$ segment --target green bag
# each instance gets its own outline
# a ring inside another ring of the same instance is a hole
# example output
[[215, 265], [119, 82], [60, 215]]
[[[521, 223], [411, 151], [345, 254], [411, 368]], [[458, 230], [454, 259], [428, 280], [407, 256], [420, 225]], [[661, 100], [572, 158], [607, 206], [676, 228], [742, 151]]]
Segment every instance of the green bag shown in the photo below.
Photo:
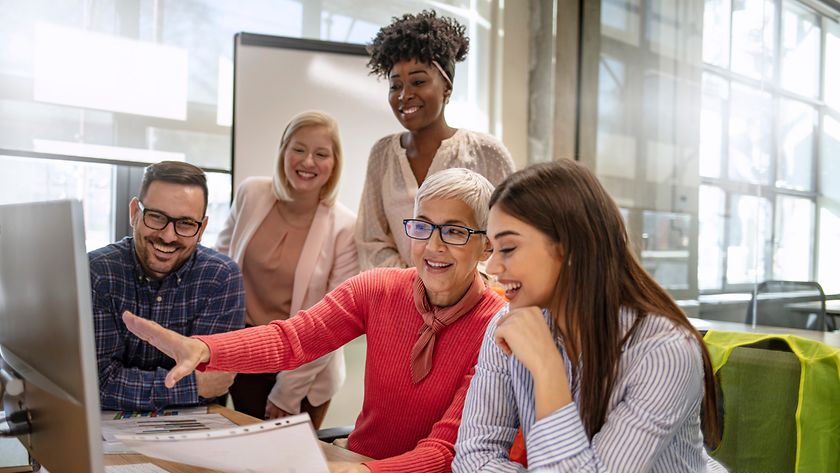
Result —
[[[840, 473], [840, 349], [815, 341], [791, 335], [770, 335], [709, 330], [704, 339], [710, 353], [714, 371], [721, 376], [721, 388], [724, 394], [724, 430], [720, 447], [712, 454], [734, 471], [794, 471], [798, 473]], [[792, 421], [795, 432], [795, 452], [792, 470], [789, 462], [791, 418], [784, 411], [762, 412], [766, 409], [778, 409], [795, 401], [795, 411]], [[747, 376], [741, 370], [756, 365], [743, 362], [760, 359], [768, 367], [759, 378], [752, 374], [749, 386], [737, 381]], [[740, 438], [737, 426], [745, 409], [750, 411], [748, 422], [761, 434], [753, 438]], [[786, 351], [760, 350], [738, 350], [733, 356], [733, 350], [738, 347], [767, 347], [776, 344], [793, 354], [799, 363], [799, 378], [796, 384], [795, 370], [789, 370], [792, 358]], [[740, 394], [731, 396], [733, 400], [756, 396], [754, 402], [733, 406], [727, 399], [727, 392]], [[731, 447], [733, 443], [741, 447], [735, 452]], [[734, 428], [735, 432], [728, 432], [727, 423]], [[731, 359], [732, 365], [720, 371]]]

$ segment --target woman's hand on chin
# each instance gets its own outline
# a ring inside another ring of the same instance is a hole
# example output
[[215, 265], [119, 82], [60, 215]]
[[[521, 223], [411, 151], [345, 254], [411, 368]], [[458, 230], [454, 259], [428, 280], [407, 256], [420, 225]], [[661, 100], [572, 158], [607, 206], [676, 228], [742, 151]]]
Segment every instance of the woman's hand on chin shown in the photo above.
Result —
[[556, 410], [572, 402], [570, 387], [563, 358], [556, 346], [550, 330], [539, 307], [531, 306], [511, 310], [499, 319], [494, 335], [496, 343], [506, 354], [515, 356], [519, 362], [529, 370], [534, 381], [536, 410], [535, 416], [538, 421]]
[[545, 320], [541, 308], [534, 306], [513, 309], [498, 320], [494, 335], [496, 343], [507, 355], [513, 354], [525, 367], [535, 375], [544, 368], [547, 362], [559, 362], [562, 367], [562, 358], [559, 354], [548, 326]]

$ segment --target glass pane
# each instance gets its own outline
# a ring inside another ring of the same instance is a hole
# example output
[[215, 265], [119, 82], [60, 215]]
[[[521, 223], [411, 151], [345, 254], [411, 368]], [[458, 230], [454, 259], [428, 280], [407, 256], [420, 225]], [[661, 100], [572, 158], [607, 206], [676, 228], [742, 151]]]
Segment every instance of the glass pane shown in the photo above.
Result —
[[651, 52], [664, 58], [670, 58], [680, 60], [695, 59], [694, 54], [697, 54], [696, 60], [699, 61], [701, 52], [698, 48], [703, 40], [700, 29], [702, 25], [698, 19], [703, 11], [702, 1], [698, 0], [683, 2], [676, 2], [672, 0], [648, 0], [643, 4], [648, 8], [644, 15], [645, 21], [645, 39]]
[[734, 0], [732, 7], [732, 62], [731, 69], [736, 72], [758, 80], [771, 80], [773, 76], [773, 59], [775, 55], [774, 44], [775, 20], [775, 8], [772, 0]]
[[699, 260], [703, 263], [698, 265], [698, 286], [701, 291], [706, 290], [722, 289], [723, 283], [724, 247], [725, 211], [725, 194], [723, 190], [717, 187], [702, 185], [699, 188]]
[[840, 293], [840, 263], [840, 219], [840, 159], [836, 159], [840, 154], [840, 119], [825, 114], [823, 120], [823, 126], [821, 142], [819, 183], [821, 196], [818, 202], [820, 207], [819, 226], [818, 253], [819, 258], [817, 262], [818, 280], [827, 293]]
[[642, 223], [643, 227], [641, 256], [643, 266], [665, 289], [687, 289], [689, 285], [689, 251], [691, 228], [691, 216], [687, 214], [652, 211], [644, 211], [642, 215]]
[[419, 0], [400, 2], [306, 2], [299, 0], [244, 0], [236, 2], [180, 2], [98, 0], [94, 2], [32, 0], [16, 6], [13, 2], [0, 2], [0, 41], [11, 46], [0, 58], [0, 77], [3, 91], [0, 106], [0, 147], [89, 157], [154, 162], [164, 159], [180, 159], [210, 168], [231, 169], [229, 134], [231, 125], [233, 37], [238, 32], [368, 43], [379, 27], [402, 13], [434, 7], [443, 15], [456, 17], [466, 28], [472, 47], [465, 63], [459, 65], [448, 113], [452, 125], [487, 131], [492, 55], [493, 2]]
[[767, 198], [737, 194], [732, 196], [729, 213], [729, 224], [728, 228], [729, 242], [727, 249], [727, 267], [726, 276], [728, 284], [735, 284], [756, 283], [767, 279], [767, 262], [770, 256], [771, 236], [771, 204]]
[[826, 293], [840, 293], [840, 267], [837, 263], [840, 259], [840, 225], [840, 203], [835, 201], [820, 207], [819, 242], [819, 258], [817, 262], [818, 274], [817, 279]]
[[604, 0], [601, 4], [601, 34], [608, 37], [618, 40], [631, 45], [638, 46], [640, 39], [641, 17], [640, 13], [641, 9], [641, 0]]
[[819, 185], [820, 192], [825, 199], [832, 202], [840, 204], [840, 158], [840, 119], [828, 115], [824, 115], [821, 141]]
[[89, 252], [113, 242], [114, 215], [113, 208], [113, 179], [114, 167], [110, 165], [41, 159], [12, 157], [0, 155], [0, 167], [3, 171], [0, 175], [0, 204], [67, 199], [76, 199], [82, 201], [85, 224], [86, 247]]
[[724, 68], [728, 68], [729, 64], [730, 29], [730, 0], [706, 0], [704, 7], [703, 36], [703, 61]]
[[228, 217], [231, 203], [231, 176], [226, 173], [215, 173], [211, 172], [207, 173], [208, 189], [208, 206], [207, 210], [208, 222], [207, 228], [203, 234], [201, 242], [203, 245], [211, 248], [215, 246], [219, 233], [222, 229]]
[[378, 24], [354, 18], [346, 14], [327, 11], [322, 11], [321, 18], [322, 38], [332, 41], [362, 44], [368, 43], [376, 34], [381, 26]]
[[840, 24], [828, 21], [827, 23], [826, 40], [825, 67], [824, 90], [826, 103], [836, 111], [840, 113], [840, 87], [835, 86], [840, 83]]
[[776, 240], [773, 262], [773, 279], [806, 281], [811, 279], [811, 258], [813, 245], [814, 225], [814, 202], [808, 199], [785, 196], [778, 196], [776, 203], [776, 211], [775, 228]]
[[779, 128], [781, 144], [777, 174], [776, 186], [805, 191], [813, 190], [813, 166], [815, 151], [815, 131], [817, 124], [817, 111], [805, 103], [780, 98]]
[[[300, 1], [288, 0], [244, 0], [236, 2], [161, 2], [142, 2], [141, 18], [148, 19], [140, 23], [145, 27], [138, 34], [148, 36], [147, 41], [154, 41], [154, 36], [159, 34], [161, 43], [175, 46], [189, 53], [189, 98], [190, 102], [207, 104], [214, 108], [217, 100], [217, 70], [219, 57], [233, 58], [233, 37], [237, 32], [244, 31], [255, 33], [299, 37], [303, 35], [303, 7]], [[155, 11], [160, 8], [159, 18], [155, 18]]]
[[716, 75], [704, 72], [703, 79], [703, 89], [700, 125], [700, 151], [699, 172], [701, 176], [718, 178], [721, 174], [721, 164], [723, 152], [723, 141], [725, 113], [728, 107], [728, 82]]
[[782, 86], [787, 89], [806, 96], [813, 97], [817, 96], [819, 84], [821, 30], [817, 16], [790, 2], [785, 2], [782, 17], [782, 34], [781, 49], [782, 61], [780, 69]]
[[624, 61], [611, 55], [602, 53], [599, 70], [598, 111], [597, 156], [597, 166], [596, 173], [601, 176], [611, 176], [631, 179], [636, 177], [636, 167], [637, 141], [630, 131], [629, 115], [624, 111], [628, 100], [625, 94], [627, 68]]
[[773, 139], [772, 130], [772, 116], [773, 112], [772, 101], [770, 94], [744, 85], [733, 83], [731, 87], [731, 105], [729, 129], [729, 156], [728, 175], [731, 180], [763, 184], [770, 184], [771, 172], [771, 156]]

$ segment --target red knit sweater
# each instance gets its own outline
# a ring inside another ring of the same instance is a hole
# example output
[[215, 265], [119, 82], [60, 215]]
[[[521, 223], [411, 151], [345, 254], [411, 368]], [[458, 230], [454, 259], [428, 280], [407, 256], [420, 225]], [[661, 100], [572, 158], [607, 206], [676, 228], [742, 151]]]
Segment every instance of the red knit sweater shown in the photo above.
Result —
[[417, 273], [415, 269], [382, 268], [369, 271], [349, 279], [308, 310], [301, 311], [290, 319], [229, 333], [198, 337], [210, 346], [211, 354], [207, 369], [241, 372], [270, 372], [293, 369], [338, 348], [358, 336], [367, 334], [367, 348], [363, 406], [347, 444], [350, 450], [378, 459], [365, 464], [374, 472], [449, 472], [466, 393], [487, 324], [505, 303], [491, 288], [473, 309], [437, 335], [434, 350], [432, 371], [417, 385], [411, 382], [410, 354], [424, 321], [413, 305], [412, 284]]

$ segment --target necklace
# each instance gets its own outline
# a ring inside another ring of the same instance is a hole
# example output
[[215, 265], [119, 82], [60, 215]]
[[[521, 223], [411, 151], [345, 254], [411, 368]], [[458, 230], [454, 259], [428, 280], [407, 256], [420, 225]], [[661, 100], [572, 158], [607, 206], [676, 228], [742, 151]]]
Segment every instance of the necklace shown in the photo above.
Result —
[[281, 219], [291, 228], [299, 230], [307, 230], [309, 229], [314, 218], [315, 211], [307, 212], [304, 216], [300, 216], [288, 213], [283, 202], [278, 200], [275, 205], [276, 210]]

